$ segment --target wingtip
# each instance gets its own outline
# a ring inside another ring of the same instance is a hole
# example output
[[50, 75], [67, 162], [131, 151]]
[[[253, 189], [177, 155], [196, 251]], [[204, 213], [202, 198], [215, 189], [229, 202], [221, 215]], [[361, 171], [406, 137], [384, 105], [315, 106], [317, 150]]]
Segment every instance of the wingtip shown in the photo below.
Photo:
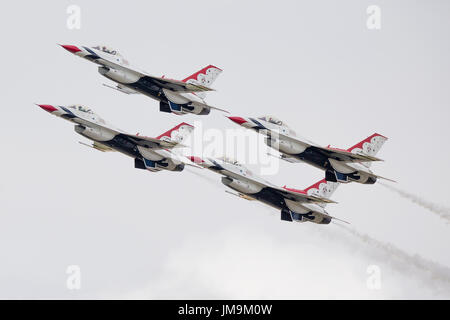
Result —
[[394, 180], [380, 176], [377, 176], [377, 178], [381, 179], [395, 183], [399, 183], [395, 180]]
[[210, 110], [214, 110], [219, 111], [230, 114], [231, 113], [227, 110], [212, 106], [208, 106]]

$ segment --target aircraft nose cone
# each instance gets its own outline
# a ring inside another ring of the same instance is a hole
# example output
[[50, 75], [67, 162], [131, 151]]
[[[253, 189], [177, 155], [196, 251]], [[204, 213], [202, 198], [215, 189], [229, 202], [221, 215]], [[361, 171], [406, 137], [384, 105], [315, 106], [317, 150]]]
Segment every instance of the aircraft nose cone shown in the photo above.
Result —
[[200, 157], [192, 156], [188, 156], [189, 159], [193, 162], [198, 164], [204, 162]]
[[57, 108], [56, 108], [51, 105], [41, 105], [39, 104], [37, 105], [43, 109], [48, 112], [52, 112], [57, 110]]
[[61, 45], [61, 47], [62, 47], [68, 51], [72, 53], [75, 53], [81, 51], [79, 48], [73, 45]]
[[242, 125], [242, 124], [247, 122], [244, 118], [240, 117], [233, 116], [229, 117], [227, 117], [231, 120], [236, 123], [240, 125]]

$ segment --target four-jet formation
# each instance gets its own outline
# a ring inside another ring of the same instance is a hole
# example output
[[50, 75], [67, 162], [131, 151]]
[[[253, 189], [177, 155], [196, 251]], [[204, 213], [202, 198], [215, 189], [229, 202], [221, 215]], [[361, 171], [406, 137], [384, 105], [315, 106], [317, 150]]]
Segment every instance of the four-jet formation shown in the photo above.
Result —
[[[334, 219], [346, 222], [328, 214], [324, 207], [329, 203], [336, 203], [330, 198], [340, 183], [358, 182], [364, 184], [373, 184], [380, 178], [388, 180], [372, 172], [370, 166], [372, 162], [381, 161], [376, 155], [387, 138], [377, 132], [346, 150], [329, 146], [324, 147], [299, 136], [285, 123], [273, 117], [246, 118], [235, 116], [227, 117], [241, 126], [255, 131], [265, 136], [265, 143], [277, 151], [279, 158], [292, 163], [303, 162], [325, 171], [325, 178], [303, 190], [277, 186], [255, 175], [247, 168], [235, 160], [226, 157], [216, 158], [202, 158], [195, 156], [186, 157], [176, 150], [185, 147], [183, 143], [193, 131], [194, 127], [184, 122], [155, 138], [127, 133], [109, 124], [87, 107], [79, 105], [66, 106], [46, 105], [39, 105], [43, 110], [74, 123], [77, 133], [93, 141], [92, 145], [83, 144], [103, 152], [116, 151], [133, 158], [135, 168], [148, 170], [154, 172], [162, 170], [175, 171], [182, 171], [186, 165], [208, 169], [222, 176], [222, 183], [232, 190], [226, 192], [247, 200], [255, 200], [280, 210], [281, 220], [293, 222], [311, 222], [319, 224], [328, 224]], [[181, 115], [185, 114], [208, 115], [211, 109], [226, 111], [208, 104], [204, 101], [206, 92], [213, 91], [211, 86], [222, 70], [211, 64], [181, 81], [153, 76], [130, 65], [127, 60], [115, 50], [102, 46], [91, 47], [70, 45], [61, 45], [64, 49], [97, 65], [100, 74], [115, 82], [116, 86], [104, 85], [126, 94], [140, 93], [159, 101], [160, 111]]]
[[227, 111], [210, 105], [205, 102], [205, 93], [214, 90], [210, 87], [215, 80], [222, 71], [220, 68], [210, 65], [182, 80], [177, 80], [169, 79], [163, 76], [159, 77], [153, 76], [130, 65], [128, 61], [117, 51], [103, 46], [96, 46], [92, 47], [69, 45], [60, 45], [66, 50], [78, 56], [93, 62], [98, 65], [98, 72], [107, 78], [117, 83], [116, 87], [107, 86], [127, 94], [141, 93], [160, 102], [160, 111], [181, 115], [189, 113], [200, 115], [205, 115], [209, 114], [211, 109], [227, 112]]

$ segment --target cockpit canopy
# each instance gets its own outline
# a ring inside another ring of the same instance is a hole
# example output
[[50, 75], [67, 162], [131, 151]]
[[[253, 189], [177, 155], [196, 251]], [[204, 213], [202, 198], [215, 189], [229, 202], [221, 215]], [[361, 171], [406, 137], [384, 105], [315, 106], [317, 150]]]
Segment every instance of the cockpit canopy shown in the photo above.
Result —
[[237, 160], [229, 156], [221, 156], [216, 159], [218, 159], [222, 161], [233, 165], [242, 166]]
[[80, 105], [70, 105], [72, 106], [68, 106], [68, 108], [76, 110], [87, 113], [92, 114], [93, 114], [93, 111], [90, 109], [84, 106]]
[[[106, 123], [104, 119], [103, 119], [92, 111], [91, 109], [85, 106], [81, 105], [70, 105], [72, 106], [67, 106], [68, 109], [71, 110], [82, 112], [86, 114], [85, 117], [87, 117], [86, 119], [94, 120], [100, 123], [104, 124]], [[77, 114], [80, 116], [81, 116], [81, 114]]]
[[109, 54], [114, 55], [121, 56], [121, 55], [118, 51], [106, 46], [96, 45], [98, 46], [94, 46], [93, 49], [99, 50]]
[[258, 118], [258, 119], [263, 120], [276, 125], [281, 126], [288, 127], [287, 124], [277, 118], [273, 116], [270, 116], [266, 115], [268, 116], [263, 116]]

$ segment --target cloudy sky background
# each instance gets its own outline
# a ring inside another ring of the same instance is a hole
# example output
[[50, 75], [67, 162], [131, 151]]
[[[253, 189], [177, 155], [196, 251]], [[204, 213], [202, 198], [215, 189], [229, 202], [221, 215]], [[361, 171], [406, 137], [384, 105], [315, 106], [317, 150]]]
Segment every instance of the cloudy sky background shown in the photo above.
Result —
[[[73, 1], [11, 2], [1, 16], [3, 70], [1, 79], [4, 120], [0, 129], [3, 138], [2, 177], [0, 184], [0, 298], [388, 298], [450, 298], [450, 221], [380, 185], [342, 185], [332, 197], [340, 204], [328, 206], [330, 214], [352, 222], [348, 230], [337, 225], [282, 223], [276, 210], [226, 194], [218, 176], [208, 172], [152, 173], [134, 169], [132, 159], [118, 154], [101, 153], [81, 146], [71, 124], [47, 114], [32, 103], [67, 105], [79, 102], [92, 108], [106, 120], [130, 132], [155, 136], [182, 121], [202, 121], [202, 129], [215, 128], [222, 130], [236, 126], [217, 112], [204, 117], [178, 116], [159, 112], [157, 102], [141, 95], [128, 96], [102, 86], [109, 81], [98, 74], [95, 66], [64, 51], [57, 43], [88, 45], [105, 44], [117, 48], [131, 63], [155, 75], [181, 79], [211, 62], [224, 70], [206, 101], [242, 116], [275, 115], [287, 121], [299, 134], [321, 144], [347, 148], [376, 131], [390, 137], [378, 155], [387, 161], [372, 165], [375, 172], [398, 181], [396, 188], [418, 196], [448, 213], [450, 171], [449, 130], [450, 78], [450, 3], [446, 1], [331, 1], [128, 1], [117, 5], [107, 1]], [[324, 173], [305, 164], [280, 163], [278, 174], [264, 177], [277, 184], [303, 188], [322, 178]], [[82, 276], [82, 290], [66, 289], [66, 267], [79, 264]], [[381, 8], [381, 31], [366, 29], [366, 8], [374, 3]], [[66, 8], [73, 3], [81, 8], [81, 30], [68, 30]], [[381, 272], [381, 290], [369, 290], [367, 267], [377, 265]]]

